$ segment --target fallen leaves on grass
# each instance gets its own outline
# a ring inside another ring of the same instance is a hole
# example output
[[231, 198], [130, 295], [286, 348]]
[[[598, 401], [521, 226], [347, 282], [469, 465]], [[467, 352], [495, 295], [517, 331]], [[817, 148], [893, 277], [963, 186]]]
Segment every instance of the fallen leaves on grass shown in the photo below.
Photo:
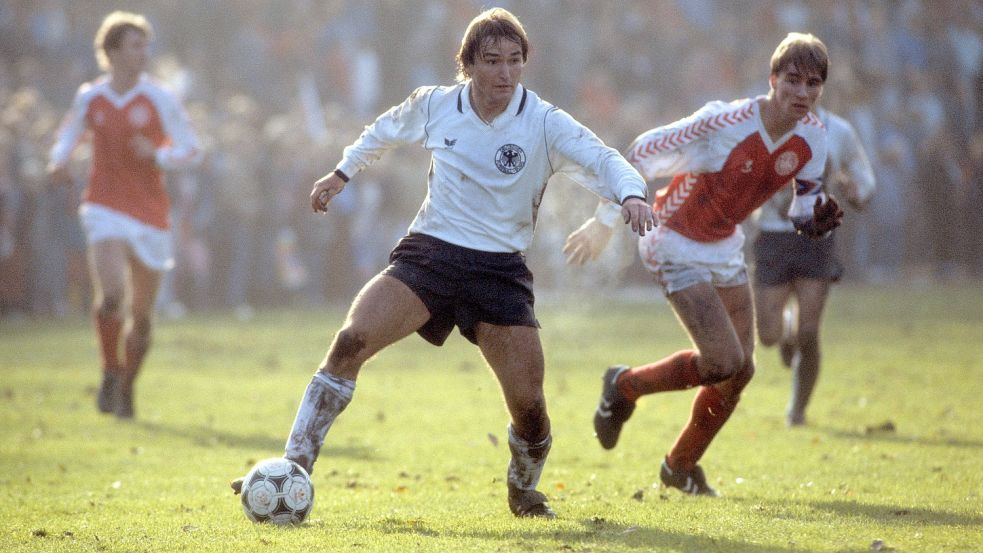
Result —
[[888, 420], [876, 425], [869, 425], [864, 428], [864, 434], [869, 435], [879, 433], [892, 433], [896, 432], [896, 426], [892, 421]]

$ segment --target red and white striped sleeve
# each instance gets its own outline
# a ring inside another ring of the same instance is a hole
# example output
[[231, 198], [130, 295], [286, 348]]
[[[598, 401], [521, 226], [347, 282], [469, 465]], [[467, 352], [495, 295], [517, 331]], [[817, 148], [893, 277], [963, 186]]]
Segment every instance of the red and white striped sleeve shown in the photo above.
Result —
[[733, 102], [711, 101], [691, 115], [672, 123], [645, 132], [635, 139], [627, 150], [626, 158], [647, 180], [674, 175], [686, 172], [702, 172], [713, 169], [707, 164], [711, 162], [708, 137], [714, 132], [725, 128], [748, 118], [752, 113], [752, 102], [746, 99]]

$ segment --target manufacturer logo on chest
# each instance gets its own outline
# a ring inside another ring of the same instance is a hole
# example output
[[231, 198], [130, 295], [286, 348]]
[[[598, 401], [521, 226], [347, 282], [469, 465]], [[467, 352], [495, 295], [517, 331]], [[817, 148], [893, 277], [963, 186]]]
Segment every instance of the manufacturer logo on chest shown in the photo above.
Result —
[[785, 151], [776, 159], [774, 168], [776, 175], [783, 177], [792, 174], [798, 166], [799, 162], [798, 155], [793, 151]]
[[500, 147], [497, 152], [495, 158], [496, 167], [503, 173], [508, 174], [515, 174], [523, 168], [526, 162], [526, 154], [520, 147], [514, 144], [507, 144]]

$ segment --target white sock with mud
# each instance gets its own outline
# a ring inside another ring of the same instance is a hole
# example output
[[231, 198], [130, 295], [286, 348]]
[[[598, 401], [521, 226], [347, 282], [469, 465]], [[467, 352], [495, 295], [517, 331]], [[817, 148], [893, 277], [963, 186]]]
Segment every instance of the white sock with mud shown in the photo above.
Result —
[[517, 436], [510, 423], [508, 430], [508, 436], [509, 446], [512, 456], [508, 469], [508, 484], [522, 490], [533, 490], [537, 487], [551, 446], [552, 438], [551, 434], [547, 435], [541, 442], [531, 443]]
[[310, 472], [322, 446], [328, 430], [336, 418], [351, 401], [356, 382], [317, 371], [308, 385], [294, 421], [285, 449], [285, 456], [301, 464]]

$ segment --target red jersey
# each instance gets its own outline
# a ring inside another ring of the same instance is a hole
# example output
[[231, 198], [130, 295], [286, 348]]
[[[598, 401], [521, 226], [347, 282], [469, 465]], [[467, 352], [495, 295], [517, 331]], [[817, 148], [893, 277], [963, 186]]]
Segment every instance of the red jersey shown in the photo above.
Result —
[[761, 119], [759, 98], [731, 102], [711, 102], [687, 118], [643, 133], [631, 145], [626, 157], [647, 180], [658, 177], [673, 176], [671, 183], [657, 192], [653, 207], [657, 224], [664, 225], [691, 239], [706, 242], [721, 240], [731, 235], [738, 224], [782, 187], [797, 181], [796, 192], [797, 208], [807, 204], [811, 213], [811, 203], [821, 191], [821, 180], [826, 160], [826, 129], [812, 112], [798, 122], [790, 132], [776, 141], [770, 138]]
[[[53, 165], [60, 166], [68, 162], [72, 152], [86, 130], [92, 131], [92, 159], [88, 185], [83, 194], [83, 201], [99, 204], [131, 216], [147, 224], [165, 230], [169, 228], [169, 202], [162, 171], [191, 167], [199, 162], [202, 155], [198, 140], [182, 107], [175, 97], [144, 74], [132, 89], [121, 95], [112, 90], [108, 75], [81, 86], [58, 132], [50, 157]], [[138, 135], [145, 137], [156, 147], [155, 159], [139, 159], [130, 143]]]

